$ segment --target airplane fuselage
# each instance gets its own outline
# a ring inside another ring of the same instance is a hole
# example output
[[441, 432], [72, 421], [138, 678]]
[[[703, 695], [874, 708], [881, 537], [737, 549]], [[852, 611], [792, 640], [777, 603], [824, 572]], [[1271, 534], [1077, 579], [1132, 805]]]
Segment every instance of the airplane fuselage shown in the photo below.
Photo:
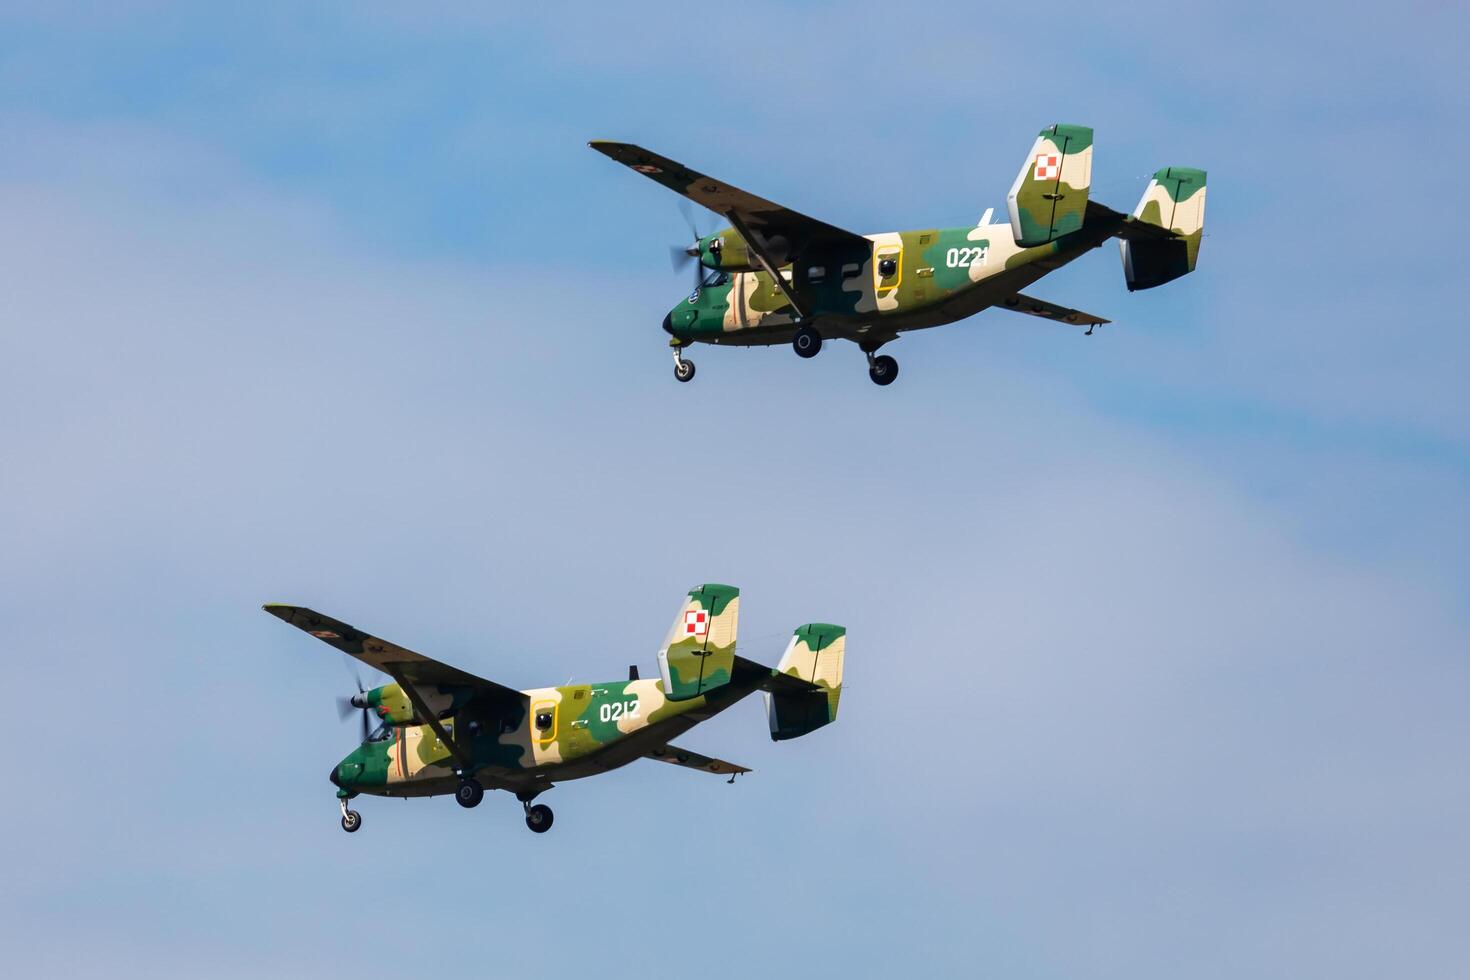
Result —
[[[844, 337], [872, 349], [901, 332], [953, 322], [1005, 301], [1017, 291], [1100, 244], [1108, 234], [1096, 224], [1041, 246], [1024, 248], [1016, 244], [1010, 224], [989, 222], [972, 227], [895, 232], [865, 236], [867, 246], [806, 257], [779, 270], [808, 315], [806, 321], [825, 337]], [[677, 341], [749, 346], [789, 343], [799, 322], [790, 302], [766, 271], [714, 273], [666, 317], [665, 328]]]
[[[645, 679], [524, 690], [525, 705], [499, 711], [466, 709], [440, 719], [447, 733], [469, 752], [475, 764], [474, 775], [487, 789], [534, 790], [558, 782], [607, 772], [644, 756], [756, 690], [770, 672], [741, 672], [728, 686], [681, 702], [667, 699], [661, 679]], [[383, 727], [344, 759], [333, 771], [333, 782], [348, 792], [385, 796], [419, 797], [453, 793], [460, 781], [452, 753], [429, 724], [409, 724]]]

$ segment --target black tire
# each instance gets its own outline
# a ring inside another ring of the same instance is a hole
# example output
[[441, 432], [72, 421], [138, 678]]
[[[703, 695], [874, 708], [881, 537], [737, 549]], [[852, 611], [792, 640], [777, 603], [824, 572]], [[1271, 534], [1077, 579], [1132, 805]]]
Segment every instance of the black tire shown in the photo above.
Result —
[[526, 823], [529, 829], [537, 833], [544, 833], [550, 829], [554, 819], [552, 810], [544, 804], [539, 804], [528, 808], [526, 815]]
[[472, 808], [479, 805], [484, 795], [484, 789], [478, 781], [472, 778], [468, 778], [461, 781], [456, 790], [455, 797], [457, 803], [464, 808]]
[[804, 358], [810, 358], [815, 356], [819, 353], [822, 346], [822, 337], [815, 329], [809, 326], [803, 326], [797, 330], [792, 342], [793, 348], [798, 355]]
[[351, 833], [355, 833], [361, 826], [362, 821], [359, 812], [352, 810], [348, 810], [341, 820], [341, 825], [344, 831]]
[[696, 370], [695, 363], [687, 358], [675, 363], [674, 373], [677, 380], [681, 382], [688, 382], [694, 378]]
[[869, 370], [871, 380], [877, 385], [886, 386], [892, 383], [898, 375], [898, 364], [893, 357], [886, 355], [879, 355], [873, 360]]

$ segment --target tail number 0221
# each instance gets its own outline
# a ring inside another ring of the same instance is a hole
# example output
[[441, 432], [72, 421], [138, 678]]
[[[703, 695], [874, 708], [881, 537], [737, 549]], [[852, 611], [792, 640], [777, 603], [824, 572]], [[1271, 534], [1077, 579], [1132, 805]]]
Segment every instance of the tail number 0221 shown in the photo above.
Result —
[[951, 268], [964, 268], [985, 264], [988, 249], [983, 246], [978, 247], [949, 248], [945, 255], [946, 265]]
[[629, 700], [606, 702], [599, 706], [599, 713], [600, 721], [604, 723], [613, 722], [623, 718], [637, 718], [639, 714], [639, 700], [635, 698]]

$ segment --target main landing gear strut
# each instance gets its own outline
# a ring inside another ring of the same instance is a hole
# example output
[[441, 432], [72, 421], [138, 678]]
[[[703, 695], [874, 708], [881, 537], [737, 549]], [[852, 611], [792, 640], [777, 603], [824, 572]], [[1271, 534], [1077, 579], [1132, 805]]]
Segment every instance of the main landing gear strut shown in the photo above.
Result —
[[870, 379], [879, 386], [886, 386], [890, 384], [896, 379], [898, 372], [898, 365], [895, 359], [888, 355], [877, 355], [872, 351], [864, 350], [868, 361]]
[[532, 805], [532, 801], [537, 794], [533, 792], [527, 793], [517, 793], [517, 798], [523, 805], [527, 827], [535, 833], [544, 833], [551, 828], [554, 817], [552, 810], [547, 806], [543, 804]]

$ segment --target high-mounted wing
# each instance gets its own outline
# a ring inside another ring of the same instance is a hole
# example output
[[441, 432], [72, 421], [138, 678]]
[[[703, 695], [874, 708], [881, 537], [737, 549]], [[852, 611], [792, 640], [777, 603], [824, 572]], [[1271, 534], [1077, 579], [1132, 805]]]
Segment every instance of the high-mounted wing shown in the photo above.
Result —
[[1112, 322], [1104, 318], [1022, 294], [1016, 292], [997, 303], [995, 308], [1006, 309], [1064, 323], [1089, 326], [1089, 334], [1093, 327]]
[[834, 243], [853, 243], [866, 245], [867, 240], [855, 234], [809, 217], [693, 170], [678, 162], [632, 144], [594, 139], [589, 145], [594, 149], [701, 205], [726, 217], [734, 216], [748, 228], [768, 239], [778, 236], [785, 238], [799, 251], [803, 245]]
[[669, 744], [665, 744], [645, 754], [645, 758], [717, 774], [733, 776], [751, 771], [745, 767], [716, 759]]
[[777, 269], [796, 256], [818, 247], [868, 248], [871, 244], [863, 237], [809, 217], [691, 169], [677, 162], [636, 145], [595, 139], [589, 143], [592, 148], [728, 219], [762, 267], [785, 296], [799, 319], [805, 318], [803, 308]]
[[403, 683], [418, 687], [429, 685], [461, 686], [475, 689], [478, 696], [494, 700], [521, 701], [526, 697], [521, 692], [436, 661], [386, 640], [367, 634], [345, 623], [307, 608], [283, 604], [266, 604], [263, 610]]

